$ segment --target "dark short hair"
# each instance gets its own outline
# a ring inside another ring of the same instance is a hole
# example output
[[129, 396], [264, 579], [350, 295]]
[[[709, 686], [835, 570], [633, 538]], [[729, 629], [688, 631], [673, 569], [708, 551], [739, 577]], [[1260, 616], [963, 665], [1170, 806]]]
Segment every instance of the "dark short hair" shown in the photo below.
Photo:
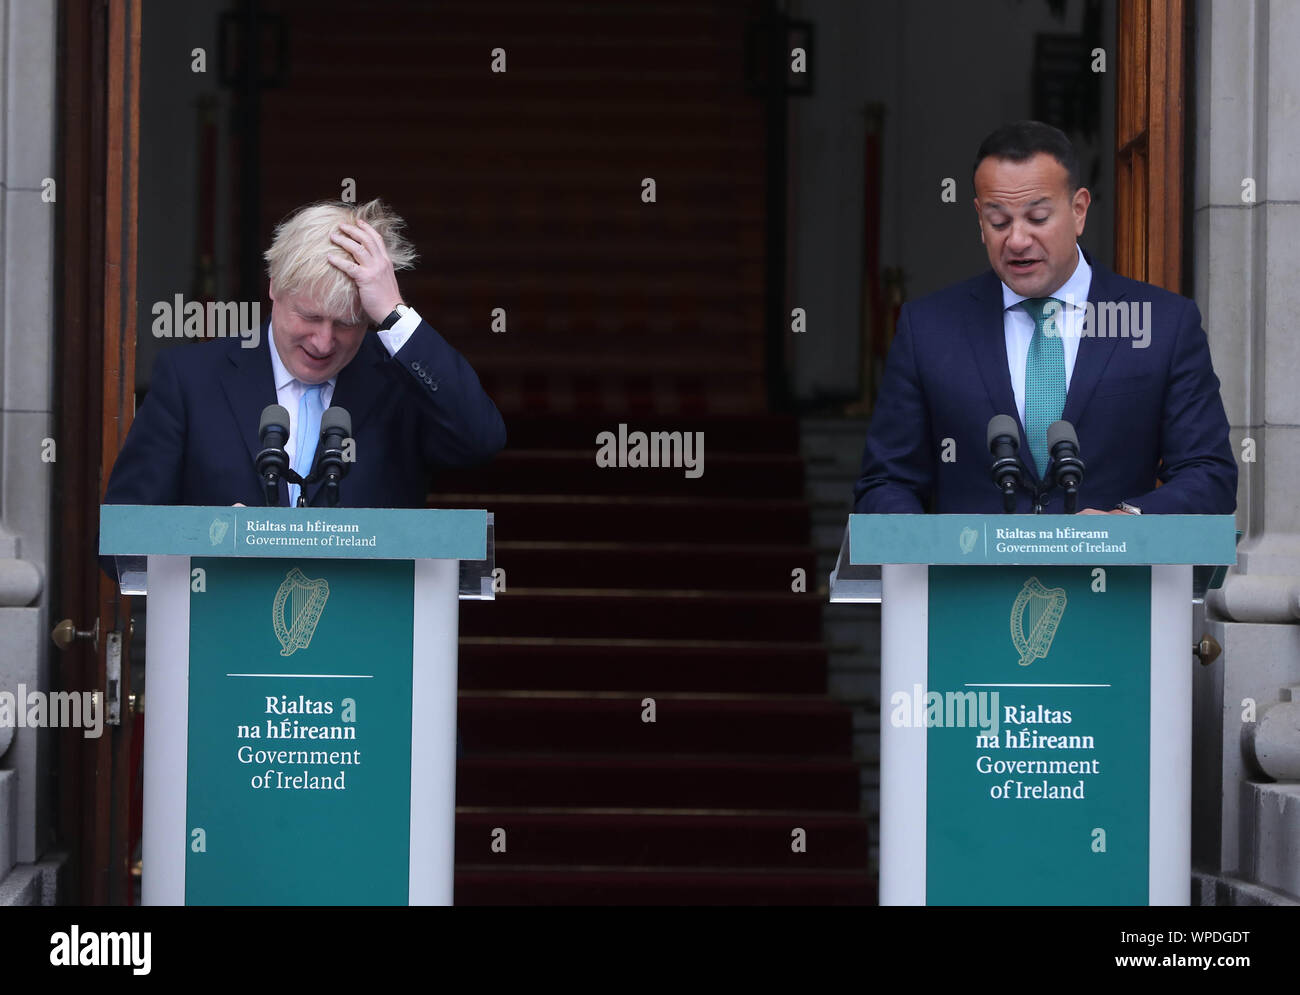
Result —
[[990, 157], [1021, 163], [1040, 153], [1050, 154], [1066, 169], [1068, 190], [1071, 194], [1080, 187], [1080, 172], [1077, 154], [1069, 138], [1056, 127], [1035, 120], [1023, 120], [1002, 125], [985, 138], [978, 149], [972, 169], [972, 181], [981, 161]]

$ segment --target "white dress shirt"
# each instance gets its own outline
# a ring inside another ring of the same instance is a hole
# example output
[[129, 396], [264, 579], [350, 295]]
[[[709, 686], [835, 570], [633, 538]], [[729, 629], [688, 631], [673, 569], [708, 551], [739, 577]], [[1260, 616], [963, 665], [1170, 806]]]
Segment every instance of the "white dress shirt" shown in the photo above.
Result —
[[[1018, 305], [1027, 298], [1012, 291], [1006, 284], [1002, 283], [1004, 310], [1004, 332], [1008, 366], [1016, 404], [1022, 427], [1026, 421], [1025, 398], [1025, 380], [1028, 350], [1035, 331], [1035, 323], [1030, 314]], [[1060, 288], [1046, 296], [1057, 298], [1066, 304], [1058, 318], [1064, 352], [1066, 387], [1068, 391], [1080, 344], [1080, 337], [1091, 280], [1092, 270], [1076, 243], [1077, 264], [1072, 274]]]
[[[286, 408], [289, 413], [289, 438], [284, 448], [292, 467], [295, 463], [298, 451], [298, 429], [297, 424], [301, 399], [308, 385], [297, 379], [288, 371], [280, 357], [274, 334], [273, 323], [269, 323], [268, 329], [271, 345], [270, 353], [278, 404]], [[421, 318], [411, 307], [390, 329], [377, 331], [378, 336], [390, 355], [395, 355], [403, 346], [420, 323]], [[322, 410], [330, 406], [337, 380], [337, 376], [328, 380], [323, 386], [321, 397]]]

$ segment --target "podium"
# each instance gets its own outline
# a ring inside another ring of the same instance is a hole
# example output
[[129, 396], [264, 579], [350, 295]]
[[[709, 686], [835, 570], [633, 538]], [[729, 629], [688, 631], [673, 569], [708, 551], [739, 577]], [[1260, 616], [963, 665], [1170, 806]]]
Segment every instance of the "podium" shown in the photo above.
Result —
[[830, 585], [831, 601], [881, 604], [880, 901], [882, 905], [1185, 905], [1190, 902], [1193, 566], [1235, 563], [1235, 521], [1232, 516], [1026, 515], [851, 515]]
[[123, 594], [146, 594], [147, 726], [144, 739], [143, 902], [150, 905], [452, 904], [454, 853], [458, 600], [492, 598], [492, 516], [481, 510], [101, 506], [100, 554], [115, 560]]

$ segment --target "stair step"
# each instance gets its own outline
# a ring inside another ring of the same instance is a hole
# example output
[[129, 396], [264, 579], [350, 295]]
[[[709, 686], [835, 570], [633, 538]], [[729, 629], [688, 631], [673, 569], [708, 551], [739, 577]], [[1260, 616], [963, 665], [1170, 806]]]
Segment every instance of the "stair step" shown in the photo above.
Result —
[[563, 587], [662, 588], [708, 590], [789, 591], [795, 569], [803, 568], [808, 587], [815, 587], [816, 557], [810, 547], [794, 545], [755, 546], [665, 543], [510, 542], [496, 543], [496, 565], [506, 571], [507, 584], [522, 587]]
[[[597, 465], [597, 447], [594, 436], [584, 450], [507, 450], [497, 455], [489, 464], [456, 472], [456, 487], [471, 491], [505, 491], [516, 494], [552, 492], [559, 480], [570, 495], [664, 496], [678, 494], [718, 497], [747, 494], [768, 498], [803, 498], [803, 465], [797, 456], [738, 454], [710, 450], [707, 433], [702, 440], [688, 417], [663, 425], [653, 458], [660, 466], [626, 467]], [[613, 458], [618, 459], [617, 421], [611, 420], [608, 430], [613, 433]], [[646, 460], [651, 459], [649, 446], [654, 437], [649, 435], [642, 447]], [[687, 454], [694, 469], [685, 468]]]
[[809, 533], [809, 511], [803, 500], [694, 499], [675, 497], [644, 498], [612, 496], [520, 495], [454, 491], [442, 484], [453, 476], [446, 472], [435, 479], [427, 506], [437, 508], [484, 508], [495, 513], [497, 540], [666, 541], [715, 540], [719, 537], [762, 536], [769, 542], [785, 544], [806, 544]]
[[[867, 869], [870, 843], [869, 823], [857, 815], [808, 813], [625, 812], [570, 810], [475, 809], [458, 811], [456, 819], [456, 863], [489, 865], [498, 860], [525, 865], [577, 864], [621, 867], [724, 867], [804, 870], [811, 868]], [[500, 854], [492, 850], [495, 830], [504, 830], [506, 851]], [[795, 829], [804, 830], [804, 853], [793, 850]]]
[[563, 870], [545, 867], [469, 865], [457, 868], [455, 875], [455, 905], [875, 905], [877, 898], [877, 881], [868, 871], [818, 870], [791, 872], [657, 868], [647, 869], [573, 868]]
[[859, 806], [859, 776], [857, 766], [848, 756], [806, 759], [666, 755], [620, 757], [464, 753], [457, 766], [457, 804], [464, 806], [588, 806], [634, 808], [810, 810], [857, 813]]
[[634, 691], [651, 694], [669, 691], [783, 693], [824, 693], [826, 689], [826, 650], [820, 643], [782, 643], [522, 637], [461, 637], [459, 653], [460, 688], [467, 691], [512, 689]]
[[[800, 445], [800, 428], [797, 419], [784, 416], [757, 415], [753, 416], [694, 416], [693, 428], [704, 431], [710, 448], [719, 452], [734, 453], [752, 452], [761, 453], [782, 452], [797, 453]], [[546, 418], [522, 418], [509, 425], [509, 450], [594, 447], [597, 434], [609, 430], [617, 431], [618, 420], [602, 414], [552, 415]], [[628, 432], [661, 430], [665, 427], [653, 419], [627, 420]]]
[[480, 375], [502, 371], [518, 376], [531, 374], [539, 376], [577, 378], [618, 378], [620, 382], [632, 378], [641, 378], [648, 386], [658, 377], [670, 376], [695, 380], [705, 389], [727, 390], [761, 376], [755, 368], [754, 355], [735, 351], [713, 357], [708, 379], [697, 376], [702, 361], [699, 353], [685, 354], [672, 345], [653, 356], [624, 354], [593, 358], [587, 353], [578, 351], [533, 353], [518, 353], [500, 346], [483, 346], [487, 333], [481, 320], [477, 326], [466, 329], [465, 334], [476, 336], [476, 341], [467, 343], [450, 340]]
[[460, 633], [470, 636], [566, 636], [577, 633], [596, 638], [651, 638], [660, 634], [681, 638], [749, 640], [764, 638], [810, 642], [820, 640], [822, 600], [814, 593], [778, 593], [745, 592], [514, 588], [491, 602], [466, 602], [461, 606]]
[[[570, 694], [551, 692], [462, 693], [459, 698], [458, 725], [465, 751], [476, 753], [532, 752], [624, 755], [658, 753], [784, 755], [788, 757], [846, 754], [851, 750], [852, 718], [850, 710], [825, 698], [796, 699], [771, 696], [687, 696], [669, 693], [653, 697], [636, 693]], [[646, 696], [654, 698], [655, 722], [642, 721]]]
[[[489, 347], [499, 353], [508, 351], [511, 357], [566, 355], [590, 365], [605, 361], [614, 362], [627, 357], [626, 344], [616, 339], [632, 336], [645, 339], [648, 347], [677, 348], [707, 332], [711, 340], [708, 345], [692, 348], [691, 356], [698, 365], [720, 363], [757, 351], [754, 328], [758, 322], [737, 320], [727, 327], [718, 327], [689, 315], [650, 315], [640, 308], [625, 309], [614, 326], [598, 326], [586, 315], [570, 321], [532, 300], [526, 290], [499, 290], [492, 300], [472, 300], [461, 294], [440, 306], [436, 318], [439, 331], [446, 326], [447, 319], [467, 309], [476, 316], [482, 342], [466, 343], [466, 348]], [[490, 338], [493, 308], [504, 308], [509, 322], [504, 337]], [[582, 448], [590, 445], [597, 432], [614, 427], [606, 423], [568, 448]], [[663, 425], [649, 425], [645, 430], [661, 430]], [[725, 447], [716, 442], [714, 448], [721, 452]], [[754, 451], [753, 443], [744, 448]]]

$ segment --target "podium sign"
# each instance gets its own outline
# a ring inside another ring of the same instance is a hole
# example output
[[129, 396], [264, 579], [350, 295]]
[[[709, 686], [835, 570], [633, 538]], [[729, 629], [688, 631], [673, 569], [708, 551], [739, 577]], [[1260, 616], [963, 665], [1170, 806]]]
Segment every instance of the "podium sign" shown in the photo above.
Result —
[[[926, 904], [1025, 904], [1147, 904], [1148, 886], [1149, 644], [1150, 568], [1109, 567], [1103, 592], [1096, 590], [1089, 567], [933, 567], [929, 579], [930, 618], [927, 690], [943, 697], [942, 723], [928, 728]], [[955, 723], [975, 717], [975, 726]]]
[[1235, 561], [1235, 525], [1231, 516], [853, 516], [831, 586], [832, 600], [870, 600], [861, 564], [882, 563], [881, 814], [881, 904], [1186, 904], [1190, 895], [1191, 564], [1221, 564]]
[[451, 904], [453, 866], [458, 560], [485, 560], [487, 517], [482, 511], [102, 507], [101, 554], [147, 558], [148, 719], [145, 740], [143, 874], [145, 904]]
[[187, 827], [203, 832], [205, 846], [186, 851], [185, 904], [406, 904], [409, 882], [412, 695], [412, 563], [396, 561], [323, 562], [261, 561], [193, 558], [191, 568], [205, 571], [205, 591], [190, 593], [189, 696]]

